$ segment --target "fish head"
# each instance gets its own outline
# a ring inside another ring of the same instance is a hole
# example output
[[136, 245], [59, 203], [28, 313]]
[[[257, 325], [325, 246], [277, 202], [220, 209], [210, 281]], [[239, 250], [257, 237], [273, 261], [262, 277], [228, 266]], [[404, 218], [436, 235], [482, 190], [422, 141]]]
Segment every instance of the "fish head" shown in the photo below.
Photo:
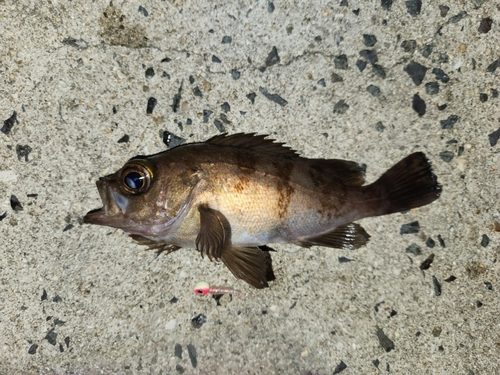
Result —
[[153, 227], [169, 221], [173, 215], [167, 207], [166, 190], [166, 182], [160, 178], [157, 167], [153, 160], [147, 158], [137, 157], [130, 160], [118, 171], [113, 174], [100, 178], [96, 183], [104, 207], [88, 212], [84, 217], [84, 223], [100, 225], [119, 228], [129, 233], [146, 235]]

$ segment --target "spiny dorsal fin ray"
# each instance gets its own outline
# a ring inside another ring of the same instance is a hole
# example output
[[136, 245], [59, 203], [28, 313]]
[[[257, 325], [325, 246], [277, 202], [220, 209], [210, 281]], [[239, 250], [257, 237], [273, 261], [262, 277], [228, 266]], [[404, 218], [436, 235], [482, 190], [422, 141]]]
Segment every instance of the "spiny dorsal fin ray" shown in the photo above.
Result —
[[225, 134], [215, 136], [206, 141], [206, 143], [216, 145], [241, 148], [251, 149], [257, 152], [261, 153], [278, 155], [283, 157], [292, 158], [300, 158], [299, 154], [294, 150], [287, 146], [284, 146], [284, 143], [275, 142], [275, 139], [267, 139], [268, 135], [258, 135], [255, 133], [240, 133], [229, 135]]

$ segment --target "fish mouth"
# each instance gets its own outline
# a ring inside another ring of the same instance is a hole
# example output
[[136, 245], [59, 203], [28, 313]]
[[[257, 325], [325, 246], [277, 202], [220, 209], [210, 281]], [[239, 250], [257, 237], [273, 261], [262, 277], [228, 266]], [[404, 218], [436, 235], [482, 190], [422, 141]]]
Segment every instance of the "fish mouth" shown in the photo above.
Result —
[[86, 214], [83, 218], [84, 223], [109, 226], [114, 226], [113, 223], [117, 218], [123, 217], [123, 213], [115, 204], [110, 204], [113, 200], [112, 195], [113, 195], [108, 186], [109, 181], [105, 181], [109, 178], [105, 177], [99, 179], [96, 183], [97, 187], [101, 200], [103, 204], [103, 207], [91, 210]]

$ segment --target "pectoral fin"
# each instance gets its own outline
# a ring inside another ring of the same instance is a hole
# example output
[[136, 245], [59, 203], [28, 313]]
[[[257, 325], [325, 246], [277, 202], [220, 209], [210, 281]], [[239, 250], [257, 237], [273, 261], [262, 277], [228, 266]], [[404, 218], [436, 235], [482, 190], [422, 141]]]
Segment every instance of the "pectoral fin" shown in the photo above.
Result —
[[274, 278], [269, 252], [263, 251], [257, 247], [253, 248], [243, 247], [231, 247], [224, 250], [221, 259], [233, 274], [236, 277], [243, 280], [256, 288], [263, 288], [268, 287], [268, 276]]
[[197, 206], [200, 213], [200, 231], [196, 239], [196, 246], [202, 256], [206, 254], [211, 259], [219, 260], [224, 249], [231, 246], [231, 230], [229, 222], [222, 213], [216, 210], [211, 209], [207, 204]]
[[331, 231], [315, 237], [301, 239], [298, 243], [299, 245], [304, 247], [317, 246], [321, 246], [344, 249], [348, 249], [349, 250], [358, 248], [364, 245], [368, 242], [370, 236], [368, 234], [359, 224], [354, 223], [350, 223], [338, 227]]

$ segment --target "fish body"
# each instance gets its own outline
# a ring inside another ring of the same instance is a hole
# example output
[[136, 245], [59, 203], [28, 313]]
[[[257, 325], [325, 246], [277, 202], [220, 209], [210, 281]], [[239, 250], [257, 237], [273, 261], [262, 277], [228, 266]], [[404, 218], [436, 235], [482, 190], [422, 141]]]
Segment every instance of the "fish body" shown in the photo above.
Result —
[[399, 212], [430, 203], [439, 197], [441, 189], [425, 155], [417, 152], [399, 162], [374, 183], [364, 186], [364, 167], [353, 162], [334, 159], [310, 159], [299, 156], [295, 151], [262, 135], [240, 134], [215, 136], [205, 142], [182, 145], [155, 155], [133, 157], [119, 171], [96, 182], [104, 207], [90, 212], [83, 218], [86, 223], [110, 226], [124, 230], [140, 243], [162, 251], [170, 252], [183, 247], [196, 249], [211, 259], [222, 260], [235, 276], [258, 288], [267, 286], [273, 272], [268, 248], [262, 247], [269, 243], [292, 243], [307, 247], [314, 245], [342, 248], [356, 248], [365, 244], [369, 237], [362, 227], [352, 222], [362, 218]]

